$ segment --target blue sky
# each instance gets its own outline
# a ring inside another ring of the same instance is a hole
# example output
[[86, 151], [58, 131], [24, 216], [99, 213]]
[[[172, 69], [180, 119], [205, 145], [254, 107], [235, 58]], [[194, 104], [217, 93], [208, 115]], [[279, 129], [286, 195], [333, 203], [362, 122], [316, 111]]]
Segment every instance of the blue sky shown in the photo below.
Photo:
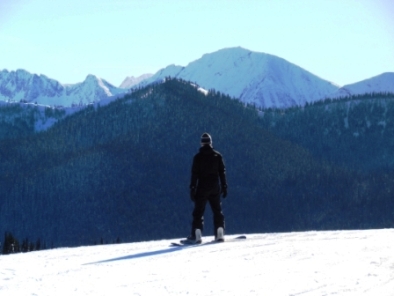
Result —
[[203, 55], [223, 48], [240, 46], [253, 51], [268, 53], [281, 57], [325, 79], [341, 85], [356, 82], [386, 72], [394, 72], [394, 1], [390, 0], [94, 0], [0, 0], [0, 68], [9, 70], [24, 69], [32, 73], [43, 74], [64, 83], [82, 82], [88, 74], [94, 74], [117, 86], [128, 76], [137, 76], [147, 73], [154, 73], [170, 64], [185, 66]]

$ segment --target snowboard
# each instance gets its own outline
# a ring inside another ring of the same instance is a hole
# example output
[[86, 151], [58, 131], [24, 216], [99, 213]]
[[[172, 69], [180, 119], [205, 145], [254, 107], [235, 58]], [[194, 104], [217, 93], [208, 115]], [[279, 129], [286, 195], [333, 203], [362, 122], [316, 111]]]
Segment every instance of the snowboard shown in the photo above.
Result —
[[224, 241], [217, 241], [215, 240], [207, 242], [197, 243], [189, 242], [191, 241], [182, 240], [178, 242], [171, 242], [171, 246], [179, 247], [194, 246], [204, 245], [211, 244], [221, 243], [235, 241], [242, 240], [248, 238], [244, 235], [239, 236], [234, 238], [225, 239]]

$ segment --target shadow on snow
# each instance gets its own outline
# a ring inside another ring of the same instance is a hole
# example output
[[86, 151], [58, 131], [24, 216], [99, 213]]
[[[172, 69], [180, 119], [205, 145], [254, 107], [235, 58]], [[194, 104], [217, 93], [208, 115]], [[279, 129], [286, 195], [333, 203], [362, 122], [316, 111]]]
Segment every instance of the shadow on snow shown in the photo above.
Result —
[[[174, 252], [185, 249], [197, 247], [207, 246], [218, 243], [214, 241], [211, 241], [206, 243], [189, 245], [169, 246], [168, 248], [160, 250], [139, 253], [120, 257], [105, 260], [82, 264], [85, 265], [96, 264], [112, 262], [116, 261], [134, 259], [152, 256], [160, 255]], [[246, 239], [246, 238], [245, 234], [237, 237], [225, 241], [229, 242], [234, 242]]]
[[147, 252], [145, 252], [129, 255], [110, 259], [94, 262], [82, 264], [85, 265], [96, 264], [112, 262], [123, 260], [135, 259], [140, 258], [159, 255], [170, 253], [182, 250], [188, 248], [202, 246], [202, 245], [190, 245], [186, 246], [169, 246], [171, 247], [165, 249]]

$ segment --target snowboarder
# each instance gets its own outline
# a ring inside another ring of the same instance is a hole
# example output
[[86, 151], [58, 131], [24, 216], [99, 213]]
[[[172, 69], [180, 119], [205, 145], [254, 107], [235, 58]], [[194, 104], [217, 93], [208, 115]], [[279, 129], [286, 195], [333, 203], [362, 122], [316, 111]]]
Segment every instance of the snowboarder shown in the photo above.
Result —
[[190, 197], [194, 204], [194, 209], [192, 214], [193, 218], [191, 234], [183, 243], [202, 243], [201, 239], [204, 222], [204, 212], [208, 201], [213, 213], [215, 236], [215, 240], [220, 241], [224, 241], [224, 236], [225, 222], [221, 207], [221, 194], [225, 199], [227, 195], [227, 186], [224, 161], [221, 154], [217, 151], [213, 149], [211, 136], [205, 132], [201, 137], [201, 147], [198, 153], [194, 156], [191, 170]]

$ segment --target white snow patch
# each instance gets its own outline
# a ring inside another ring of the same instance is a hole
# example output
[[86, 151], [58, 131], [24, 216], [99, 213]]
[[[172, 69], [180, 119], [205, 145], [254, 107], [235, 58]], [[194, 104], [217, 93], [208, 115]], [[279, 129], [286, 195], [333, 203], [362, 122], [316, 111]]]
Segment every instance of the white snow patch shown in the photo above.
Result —
[[196, 89], [205, 95], [208, 95], [209, 91], [208, 93], [208, 90], [206, 90], [200, 87], [199, 87]]
[[178, 239], [89, 247], [65, 248], [19, 254], [0, 256], [0, 295], [59, 295], [106, 295], [256, 295], [370, 295], [388, 296], [394, 294], [394, 229], [379, 230], [308, 232], [293, 233], [249, 234], [247, 240], [219, 244], [203, 245], [180, 248], [168, 246], [170, 242]]

